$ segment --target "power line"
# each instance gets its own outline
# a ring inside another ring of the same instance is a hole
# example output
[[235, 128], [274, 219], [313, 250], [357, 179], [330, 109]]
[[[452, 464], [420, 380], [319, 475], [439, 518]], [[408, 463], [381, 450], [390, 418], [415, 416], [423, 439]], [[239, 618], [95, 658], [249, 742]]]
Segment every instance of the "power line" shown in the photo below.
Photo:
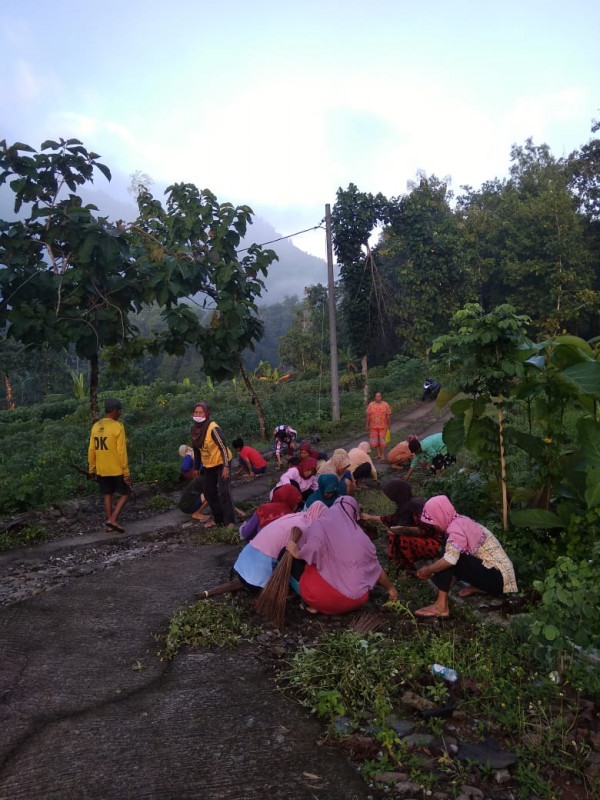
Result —
[[[295, 233], [280, 237], [276, 239], [265, 242], [258, 245], [260, 247], [294, 237], [295, 236], [308, 232], [319, 229], [323, 229], [324, 218], [319, 224], [308, 229], [303, 230]], [[249, 247], [237, 250], [236, 253], [244, 252], [250, 249]]]

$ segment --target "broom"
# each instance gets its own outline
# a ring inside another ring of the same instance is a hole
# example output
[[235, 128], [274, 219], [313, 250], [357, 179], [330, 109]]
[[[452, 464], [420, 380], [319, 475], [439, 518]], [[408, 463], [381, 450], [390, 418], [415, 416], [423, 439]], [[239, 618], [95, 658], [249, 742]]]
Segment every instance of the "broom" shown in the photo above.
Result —
[[379, 612], [365, 611], [356, 617], [351, 622], [348, 629], [357, 633], [364, 634], [376, 631], [384, 624], [384, 618]]
[[[289, 582], [293, 556], [286, 550], [266, 585], [261, 592], [254, 605], [255, 611], [279, 629], [283, 626], [287, 598], [289, 590]], [[294, 525], [291, 532], [290, 541], [297, 542], [302, 534], [302, 530]]]
[[196, 594], [196, 598], [201, 600], [224, 593], [237, 591], [243, 588], [243, 583], [238, 579], [218, 585], [210, 589], [199, 592]]

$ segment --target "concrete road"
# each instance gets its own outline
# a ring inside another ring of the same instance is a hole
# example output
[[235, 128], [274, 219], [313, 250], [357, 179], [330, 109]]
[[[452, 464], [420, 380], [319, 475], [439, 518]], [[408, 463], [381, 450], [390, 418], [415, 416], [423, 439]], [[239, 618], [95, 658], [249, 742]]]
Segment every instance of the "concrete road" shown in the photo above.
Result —
[[369, 789], [340, 751], [316, 743], [323, 729], [300, 708], [275, 689], [270, 674], [248, 645], [234, 651], [191, 649], [181, 652], [173, 662], [160, 662], [155, 634], [164, 633], [175, 607], [191, 602], [197, 589], [221, 582], [232, 558], [229, 546], [184, 547], [109, 569], [0, 610], [2, 648], [0, 686], [0, 800], [152, 800], [285, 798], [366, 799]]

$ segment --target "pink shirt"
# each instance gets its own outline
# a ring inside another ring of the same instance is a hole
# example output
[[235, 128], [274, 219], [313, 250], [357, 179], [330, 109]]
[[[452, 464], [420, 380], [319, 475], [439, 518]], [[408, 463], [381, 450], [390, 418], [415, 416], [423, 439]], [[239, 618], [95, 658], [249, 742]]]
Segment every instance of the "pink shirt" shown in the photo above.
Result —
[[360, 513], [357, 501], [352, 497], [345, 496], [337, 499], [332, 507], [320, 518], [306, 529], [299, 542], [300, 558], [316, 567], [322, 578], [347, 598], [356, 599], [361, 597], [377, 583], [382, 573], [382, 568], [378, 561], [375, 546], [358, 525], [358, 521]]
[[286, 515], [264, 526], [251, 541], [250, 545], [264, 554], [273, 558], [277, 558], [280, 552], [290, 539], [292, 529], [295, 525], [304, 531], [326, 511], [327, 507], [320, 501], [316, 501], [306, 511]]

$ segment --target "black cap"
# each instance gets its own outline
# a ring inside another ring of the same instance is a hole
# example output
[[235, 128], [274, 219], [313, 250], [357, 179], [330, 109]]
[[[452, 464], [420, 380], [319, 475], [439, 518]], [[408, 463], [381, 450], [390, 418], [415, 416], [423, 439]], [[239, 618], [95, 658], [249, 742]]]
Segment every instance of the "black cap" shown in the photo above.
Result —
[[110, 398], [105, 401], [105, 413], [110, 413], [115, 410], [122, 410], [122, 404], [119, 399]]

